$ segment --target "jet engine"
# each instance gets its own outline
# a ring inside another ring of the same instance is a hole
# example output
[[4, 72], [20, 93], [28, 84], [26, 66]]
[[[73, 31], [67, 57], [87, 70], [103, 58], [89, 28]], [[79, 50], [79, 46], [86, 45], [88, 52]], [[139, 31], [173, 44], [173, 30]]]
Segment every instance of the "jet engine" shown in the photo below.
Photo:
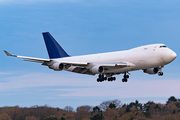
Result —
[[158, 68], [148, 68], [150, 69], [146, 69], [142, 72], [146, 73], [151, 74], [157, 74], [159, 70]]
[[102, 66], [95, 66], [91, 68], [90, 71], [94, 74], [98, 74], [103, 73], [104, 69]]
[[60, 63], [55, 63], [48, 68], [50, 68], [56, 71], [60, 71], [64, 69], [64, 64]]

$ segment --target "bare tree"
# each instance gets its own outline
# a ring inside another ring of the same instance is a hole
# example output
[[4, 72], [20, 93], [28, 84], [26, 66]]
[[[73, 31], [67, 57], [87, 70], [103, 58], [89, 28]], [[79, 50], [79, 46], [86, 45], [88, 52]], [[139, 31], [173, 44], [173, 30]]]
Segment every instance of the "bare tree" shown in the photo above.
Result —
[[74, 108], [70, 106], [67, 106], [63, 109], [69, 112], [73, 112], [74, 110]]
[[109, 106], [113, 104], [114, 106], [115, 104], [114, 108], [120, 108], [122, 105], [121, 101], [120, 101], [116, 99], [114, 100], [105, 101], [100, 104], [100, 108], [104, 111], [108, 108], [109, 108]]

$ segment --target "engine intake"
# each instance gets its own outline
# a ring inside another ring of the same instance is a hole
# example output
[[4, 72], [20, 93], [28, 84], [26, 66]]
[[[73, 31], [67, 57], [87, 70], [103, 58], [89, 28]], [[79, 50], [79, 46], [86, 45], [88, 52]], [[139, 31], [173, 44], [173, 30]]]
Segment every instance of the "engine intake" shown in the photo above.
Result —
[[146, 69], [142, 72], [146, 73], [151, 74], [157, 74], [159, 70], [158, 68], [148, 68], [150, 69]]
[[104, 68], [101, 66], [95, 66], [91, 68], [90, 71], [94, 74], [99, 74], [104, 72]]
[[56, 71], [60, 71], [64, 69], [64, 64], [60, 63], [55, 63], [48, 68], [50, 68]]

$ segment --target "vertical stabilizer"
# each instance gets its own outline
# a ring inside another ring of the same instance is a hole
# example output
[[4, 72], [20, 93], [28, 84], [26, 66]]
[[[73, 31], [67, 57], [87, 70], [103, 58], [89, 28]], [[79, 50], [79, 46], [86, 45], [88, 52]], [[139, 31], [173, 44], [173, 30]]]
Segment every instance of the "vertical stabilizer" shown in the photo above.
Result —
[[64, 50], [52, 36], [49, 32], [45, 32], [41, 34], [43, 34], [43, 36], [46, 46], [49, 56], [50, 59], [59, 58], [65, 57], [69, 57], [69, 56]]

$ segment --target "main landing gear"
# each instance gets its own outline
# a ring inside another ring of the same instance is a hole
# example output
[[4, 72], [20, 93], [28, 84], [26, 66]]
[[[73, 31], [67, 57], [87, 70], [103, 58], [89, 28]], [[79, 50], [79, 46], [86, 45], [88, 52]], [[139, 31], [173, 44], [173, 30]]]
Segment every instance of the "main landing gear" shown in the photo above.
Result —
[[[113, 74], [108, 75], [107, 74], [105, 78], [104, 74], [99, 74], [98, 79], [97, 77], [97, 82], [102, 82], [107, 80], [110, 81], [115, 81], [116, 79], [116, 77], [112, 77]], [[125, 72], [123, 77], [122, 82], [127, 82], [129, 77], [130, 76], [126, 74], [128, 73], [129, 74], [128, 72]]]
[[97, 82], [102, 82], [108, 79], [106, 78], [108, 77], [104, 77], [104, 74], [99, 74], [98, 79], [97, 77]]
[[115, 81], [116, 79], [116, 77], [111, 77], [113, 76], [108, 77], [104, 77], [104, 74], [99, 74], [98, 79], [97, 77], [97, 82], [102, 82], [106, 80], [111, 81]]
[[127, 82], [129, 77], [129, 75], [126, 75], [126, 71], [124, 74], [124, 79], [123, 77], [122, 82]]

